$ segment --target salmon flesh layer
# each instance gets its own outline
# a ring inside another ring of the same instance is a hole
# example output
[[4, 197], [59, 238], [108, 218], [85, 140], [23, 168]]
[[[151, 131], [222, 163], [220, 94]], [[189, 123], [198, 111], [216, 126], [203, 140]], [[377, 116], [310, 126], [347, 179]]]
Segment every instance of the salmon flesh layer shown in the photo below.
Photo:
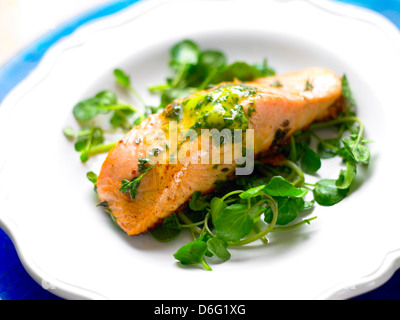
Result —
[[[97, 189], [99, 200], [107, 203], [108, 208], [121, 228], [130, 236], [139, 235], [153, 228], [165, 218], [176, 212], [188, 201], [196, 190], [206, 194], [214, 189], [216, 181], [225, 180], [234, 174], [236, 163], [226, 164], [183, 163], [179, 161], [152, 162], [154, 166], [142, 177], [135, 197], [120, 191], [123, 181], [130, 181], [142, 175], [139, 159], [147, 159], [159, 138], [158, 132], [167, 132], [166, 127], [170, 128], [169, 121], [174, 120], [178, 129], [194, 128], [206, 124], [208, 128], [221, 126], [215, 107], [208, 99], [206, 104], [203, 98], [218, 94], [220, 99], [224, 95], [224, 100], [229, 102], [232, 96], [237, 98], [231, 106], [240, 104], [241, 109], [234, 114], [244, 113], [247, 117], [241, 119], [239, 125], [231, 124], [230, 129], [254, 129], [254, 155], [269, 151], [276, 141], [278, 134], [286, 139], [299, 130], [306, 129], [312, 122], [325, 120], [335, 117], [341, 110], [342, 104], [338, 103], [342, 96], [341, 78], [329, 70], [318, 68], [309, 68], [290, 73], [268, 77], [245, 83], [225, 83], [210, 90], [197, 93], [185, 99], [178, 100], [166, 108], [163, 113], [155, 114], [127, 133], [125, 137], [111, 150], [102, 166], [97, 183]], [[211, 115], [206, 122], [194, 116], [207, 113]], [[194, 156], [200, 158], [202, 155], [200, 151]], [[189, 153], [188, 149], [182, 148], [182, 152]], [[237, 93], [244, 88], [245, 94]], [[187, 110], [180, 113], [174, 110]]]

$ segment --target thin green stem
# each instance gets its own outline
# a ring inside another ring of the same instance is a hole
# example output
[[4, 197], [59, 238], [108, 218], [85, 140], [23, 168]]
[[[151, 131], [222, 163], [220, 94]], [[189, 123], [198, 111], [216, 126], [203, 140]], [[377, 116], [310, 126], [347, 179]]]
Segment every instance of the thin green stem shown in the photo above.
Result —
[[144, 100], [139, 93], [134, 87], [130, 86], [129, 85], [129, 89], [134, 96], [136, 96], [137, 99], [141, 102], [144, 107], [146, 104]]
[[133, 128], [133, 127], [129, 122], [126, 116], [121, 110], [118, 109], [114, 111], [124, 120], [124, 129], [128, 129], [129, 130]]
[[203, 82], [198, 88], [199, 92], [200, 90], [204, 90], [210, 83], [210, 82], [217, 73], [218, 71], [218, 69], [214, 69], [205, 79]]
[[317, 184], [306, 183], [305, 181], [304, 185], [307, 186], [315, 187], [316, 185]]
[[93, 129], [90, 129], [86, 130], [80, 130], [77, 135], [78, 137], [81, 136], [90, 135], [92, 133]]
[[340, 149], [335, 146], [327, 142], [321, 138], [316, 134], [314, 132], [310, 131], [310, 134], [314, 137], [323, 145], [332, 150], [337, 151]]
[[237, 242], [228, 242], [229, 247], [230, 246], [239, 246], [246, 245], [263, 238], [264, 237], [269, 233], [272, 231], [276, 224], [278, 216], [278, 207], [276, 201], [269, 195], [263, 192], [263, 195], [267, 198], [269, 203], [272, 210], [273, 217], [271, 222], [267, 228], [260, 232], [255, 235], [252, 236]]
[[[181, 218], [185, 224], [190, 225], [188, 224], [193, 224], [193, 223], [184, 213], [180, 212], [178, 214], [179, 218]], [[193, 237], [195, 241], [195, 238], [194, 233], [201, 235], [202, 231], [199, 227], [195, 226], [194, 226], [190, 228]]]
[[204, 268], [209, 271], [212, 271], [212, 269], [207, 263], [204, 258], [203, 258], [201, 262], [201, 266], [202, 264]]
[[228, 204], [233, 203], [237, 201], [237, 199], [228, 199], [230, 200], [225, 200], [225, 203]]
[[215, 236], [211, 230], [209, 229], [208, 222], [209, 218], [211, 214], [211, 212], [208, 212], [205, 218], [204, 223], [203, 230], [205, 230], [211, 237], [215, 237]]
[[304, 184], [305, 180], [304, 174], [302, 170], [293, 162], [289, 160], [286, 160], [284, 164], [286, 166], [290, 168], [295, 172], [296, 172], [299, 177], [294, 183], [293, 181], [293, 185], [296, 187], [300, 186], [300, 187]]
[[267, 199], [261, 199], [261, 200], [256, 203], [256, 204], [251, 207], [249, 211], [250, 211], [258, 207], [259, 207], [264, 203], [268, 201]]
[[139, 114], [140, 119], [143, 120], [145, 119], [143, 112], [142, 112], [135, 107], [129, 104], [122, 101], [120, 101], [120, 104], [115, 105], [111, 105], [101, 106], [98, 108], [105, 110], [129, 110], [135, 113]]
[[310, 130], [313, 130], [331, 126], [334, 125], [342, 123], [351, 122], [357, 122], [359, 125], [359, 131], [357, 139], [355, 145], [354, 143], [353, 152], [354, 152], [361, 141], [362, 138], [364, 134], [365, 129], [365, 125], [364, 124], [359, 118], [355, 117], [342, 117], [344, 118], [339, 118], [334, 120], [323, 123], [317, 123], [310, 126]]
[[175, 88], [179, 85], [181, 81], [188, 69], [189, 65], [185, 64], [186, 65], [181, 65], [181, 66], [176, 77], [175, 78], [172, 84], [172, 87]]
[[238, 191], [234, 191], [227, 194], [221, 199], [223, 201], [229, 197], [235, 195], [235, 194], [239, 194], [245, 192], [242, 190], [236, 190]]
[[170, 87], [169, 86], [168, 84], [159, 84], [161, 85], [156, 85], [148, 87], [148, 90], [152, 93], [158, 91], [163, 92]]
[[353, 151], [354, 153], [356, 149], [358, 145], [359, 145], [364, 134], [365, 127], [363, 122], [360, 119], [358, 122], [360, 127], [357, 139], [355, 145], [354, 143]]
[[297, 153], [295, 143], [296, 143], [295, 140], [294, 136], [292, 136], [290, 137], [291, 141], [291, 148], [290, 157], [289, 157], [291, 161], [295, 161], [297, 158]]
[[89, 153], [91, 148], [91, 145], [93, 140], [93, 136], [95, 128], [93, 126], [92, 129], [91, 129], [89, 134], [89, 138], [86, 144], [86, 152]]
[[205, 221], [204, 220], [196, 223], [186, 224], [179, 224], [180, 227], [185, 228], [190, 228], [195, 227], [201, 225], [203, 225]]
[[316, 217], [312, 217], [314, 218], [306, 219], [296, 224], [290, 226], [284, 227], [278, 227], [274, 228], [271, 232], [277, 232], [293, 230], [294, 229], [305, 224], [309, 224], [311, 220], [312, 221], [318, 218]]
[[337, 124], [349, 122], [357, 122], [361, 125], [359, 126], [364, 126], [362, 121], [359, 118], [355, 117], [344, 117], [342, 118], [337, 118], [337, 119], [325, 122], [321, 122], [312, 124], [309, 128], [312, 131], [317, 129], [329, 127]]
[[[253, 228], [253, 229], [257, 234], [261, 232], [261, 229], [259, 225], [257, 224], [255, 224]], [[263, 243], [267, 244], [268, 243], [268, 239], [264, 236], [265, 237], [261, 237], [260, 239]]]
[[108, 144], [100, 145], [90, 148], [89, 152], [88, 150], [88, 155], [90, 156], [94, 155], [108, 152], [115, 146], [117, 142], [113, 142]]

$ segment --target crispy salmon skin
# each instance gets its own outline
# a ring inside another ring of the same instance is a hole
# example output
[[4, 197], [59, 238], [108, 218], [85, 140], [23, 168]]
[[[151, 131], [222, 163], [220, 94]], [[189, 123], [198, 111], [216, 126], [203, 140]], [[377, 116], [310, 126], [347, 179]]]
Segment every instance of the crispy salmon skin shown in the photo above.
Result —
[[[149, 151], [157, 140], [156, 132], [163, 131], [172, 119], [189, 126], [199, 123], [190, 119], [185, 113], [173, 113], [177, 106], [189, 104], [196, 100], [196, 105], [190, 111], [208, 107], [197, 103], [202, 96], [213, 93], [217, 89], [211, 89], [180, 100], [167, 107], [163, 113], [153, 115], [129, 132], [109, 153], [102, 166], [97, 182], [97, 189], [99, 200], [107, 203], [108, 208], [121, 228], [130, 236], [138, 235], [146, 232], [157, 225], [160, 221], [174, 213], [191, 198], [194, 192], [199, 191], [205, 193], [212, 191], [216, 181], [225, 180], [234, 173], [236, 164], [220, 165], [196, 163], [156, 163], [142, 178], [135, 197], [120, 191], [123, 181], [129, 181], [141, 175], [140, 159], [148, 158]], [[243, 84], [251, 94], [241, 96], [240, 103], [242, 110], [237, 111], [247, 115], [243, 129], [254, 129], [254, 151], [255, 155], [268, 151], [277, 139], [287, 139], [297, 131], [306, 128], [315, 121], [323, 121], [335, 117], [341, 110], [342, 104], [338, 103], [342, 96], [341, 78], [332, 71], [320, 68], [308, 68], [294, 72], [255, 80]], [[219, 124], [218, 118], [212, 123]], [[236, 82], [230, 85], [241, 85]], [[231, 98], [227, 94], [226, 101]], [[194, 157], [201, 157], [200, 153]]]

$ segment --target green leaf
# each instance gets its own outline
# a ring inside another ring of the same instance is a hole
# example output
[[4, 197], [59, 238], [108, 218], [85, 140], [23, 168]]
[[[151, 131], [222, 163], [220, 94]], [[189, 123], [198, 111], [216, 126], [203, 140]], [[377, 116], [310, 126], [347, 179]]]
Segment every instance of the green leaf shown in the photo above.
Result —
[[225, 81], [233, 81], [234, 79], [238, 79], [242, 81], [250, 81], [264, 76], [264, 73], [256, 67], [252, 66], [245, 62], [235, 62], [228, 66], [220, 73], [213, 79], [212, 83], [217, 83]]
[[[206, 232], [205, 232], [201, 234], [199, 238], [197, 238], [197, 241], [204, 241], [202, 242], [207, 243], [210, 238], [211, 240], [211, 236]], [[205, 256], [210, 257], [214, 256], [213, 255], [213, 253], [211, 253], [207, 248], [206, 254], [205, 252]]]
[[222, 52], [218, 51], [210, 50], [206, 50], [208, 51], [203, 51], [200, 56], [200, 61], [199, 63], [204, 66], [208, 69], [217, 69], [226, 65], [227, 61], [226, 57]]
[[[301, 198], [276, 198], [278, 205], [278, 214], [277, 225], [286, 225], [288, 224], [297, 218], [298, 214], [306, 209], [305, 201]], [[271, 208], [268, 208], [264, 216], [264, 221], [271, 224], [272, 218], [272, 212]]]
[[115, 128], [123, 128], [128, 129], [132, 128], [133, 124], [134, 124], [136, 119], [137, 119], [137, 115], [133, 110], [127, 109], [121, 109], [119, 110], [115, 110], [112, 115], [110, 119], [110, 124]]
[[98, 177], [96, 173], [95, 175], [95, 173], [91, 171], [92, 172], [88, 172], [87, 175], [88, 180], [94, 184], [94, 186], [96, 186]]
[[76, 120], [84, 122], [91, 120], [99, 114], [102, 113], [107, 113], [111, 111], [101, 107], [116, 105], [119, 102], [114, 92], [108, 91], [102, 91], [92, 98], [86, 99], [78, 103], [73, 109], [73, 114]]
[[355, 162], [353, 161], [347, 161], [346, 163], [347, 169], [345, 170], [341, 170], [339, 177], [336, 183], [337, 188], [342, 189], [348, 189], [351, 185], [355, 178], [357, 174], [357, 167]]
[[204, 259], [206, 253], [208, 249], [206, 243], [201, 240], [197, 240], [189, 243], [180, 248], [174, 255], [175, 259], [176, 259], [185, 265], [197, 264], [201, 264], [208, 270], [212, 270], [207, 264]]
[[221, 199], [217, 197], [214, 197], [211, 201], [210, 206], [210, 210], [213, 223], [215, 224], [215, 222], [217, 218], [222, 211], [227, 208], [227, 204]]
[[321, 167], [321, 160], [318, 154], [308, 147], [307, 146], [303, 146], [304, 153], [300, 164], [302, 169], [305, 173], [312, 174], [316, 173]]
[[73, 114], [76, 120], [85, 122], [90, 120], [97, 116], [100, 112], [98, 106], [99, 108], [99, 106], [96, 99], [91, 98], [80, 102], [75, 106], [73, 110]]
[[63, 133], [68, 139], [72, 139], [76, 138], [77, 134], [73, 128], [69, 127], [65, 127], [63, 130]]
[[164, 219], [162, 223], [157, 227], [151, 231], [152, 236], [159, 241], [163, 242], [167, 242], [173, 240], [178, 237], [182, 229], [178, 221], [176, 214], [172, 214], [172, 215]]
[[[275, 70], [270, 66], [268, 64], [268, 60], [266, 59], [264, 59], [262, 63], [257, 63], [253, 65], [254, 67], [260, 71], [261, 71], [263, 77], [270, 76], [272, 76], [276, 74]], [[274, 86], [277, 87], [279, 87], [283, 85], [277, 81]]]
[[[105, 90], [97, 94], [95, 97], [99, 106], [108, 106], [118, 104], [118, 100], [117, 95], [113, 92], [109, 90]], [[103, 111], [106, 113], [107, 113], [107, 111]]]
[[250, 233], [254, 224], [253, 221], [247, 212], [247, 206], [240, 204], [233, 204], [222, 211], [217, 217], [215, 223], [215, 228], [217, 237], [222, 240], [235, 242], [238, 241]]
[[77, 140], [75, 144], [75, 149], [76, 151], [81, 153], [80, 157], [82, 162], [87, 162], [89, 159], [89, 153], [92, 147], [94, 147], [103, 143], [104, 141], [103, 130], [100, 128], [94, 128], [90, 129], [83, 129], [78, 132], [78, 136]]
[[116, 82], [124, 87], [136, 96], [145, 107], [145, 103], [144, 101], [137, 90], [132, 86], [130, 77], [123, 71], [120, 69], [115, 69], [114, 71], [114, 75], [116, 79]]
[[259, 207], [252, 207], [249, 211], [248, 209], [248, 214], [255, 224], [258, 220], [259, 220], [262, 213], [264, 213], [267, 209], [268, 208], [261, 206], [257, 206]]
[[[106, 114], [113, 112], [110, 122], [114, 128], [120, 127], [124, 129], [131, 129], [133, 124], [138, 124], [139, 120], [142, 121], [144, 118], [140, 111], [136, 110], [133, 106], [120, 104], [116, 95], [114, 92], [107, 90], [99, 93], [94, 97], [82, 101], [75, 106], [73, 110], [74, 117], [79, 121], [85, 122], [91, 120], [100, 114]], [[131, 90], [135, 90], [132, 87]]]
[[189, 207], [194, 211], [202, 211], [208, 207], [209, 206], [209, 202], [203, 197], [201, 192], [197, 191], [193, 194], [191, 201], [189, 203]]
[[[336, 156], [337, 155], [337, 151], [340, 147], [340, 139], [338, 138], [330, 138], [332, 139], [327, 139], [320, 142], [319, 143], [317, 147], [317, 151], [321, 159], [330, 159]], [[332, 146], [333, 148], [329, 147]]]
[[114, 75], [116, 79], [117, 83], [123, 86], [128, 89], [130, 89], [131, 85], [131, 81], [129, 76], [123, 71], [120, 69], [115, 69], [114, 71]]
[[293, 139], [290, 145], [290, 152], [288, 156], [288, 159], [294, 162], [298, 162], [303, 154], [304, 150], [303, 149], [304, 143], [298, 143]]
[[341, 157], [342, 158], [344, 162], [353, 161], [355, 161], [354, 157], [352, 155], [347, 149], [346, 147], [343, 147], [338, 150], [337, 155]]
[[228, 246], [226, 242], [216, 237], [212, 238], [207, 241], [207, 247], [210, 252], [217, 257], [222, 260], [225, 261], [229, 260], [231, 257], [231, 255], [227, 249]]
[[326, 206], [332, 206], [340, 202], [348, 195], [349, 189], [341, 189], [336, 186], [336, 180], [330, 179], [323, 179], [318, 182], [313, 190], [314, 198], [319, 205]]
[[356, 101], [353, 94], [352, 90], [351, 90], [349, 82], [346, 74], [344, 74], [342, 78], [342, 93], [349, 107], [352, 107], [356, 105]]
[[199, 59], [200, 51], [197, 45], [193, 41], [189, 40], [185, 40], [180, 42], [173, 46], [170, 53], [171, 55], [171, 59], [173, 64], [180, 64], [184, 65], [191, 64], [197, 64]]
[[261, 185], [250, 189], [240, 194], [240, 198], [245, 199], [250, 199], [260, 195], [262, 190], [266, 187], [265, 185]]
[[167, 88], [163, 93], [161, 97], [161, 107], [163, 108], [170, 104], [177, 99], [181, 98], [185, 98], [187, 97], [196, 91], [195, 89], [191, 88], [179, 89], [181, 88]]
[[104, 133], [102, 129], [100, 128], [94, 128], [92, 135], [91, 145], [94, 146], [96, 146], [104, 142]]
[[303, 189], [298, 188], [294, 187], [291, 183], [282, 177], [280, 176], [274, 176], [267, 185], [264, 189], [264, 192], [274, 197], [303, 197], [305, 194], [305, 190]]
[[304, 210], [302, 211], [308, 210], [314, 207], [315, 201], [316, 200], [313, 200], [309, 201], [304, 201]]
[[369, 161], [370, 155], [370, 151], [368, 147], [351, 139], [343, 139], [342, 142], [348, 152], [349, 152], [356, 162], [364, 163], [368, 163]]

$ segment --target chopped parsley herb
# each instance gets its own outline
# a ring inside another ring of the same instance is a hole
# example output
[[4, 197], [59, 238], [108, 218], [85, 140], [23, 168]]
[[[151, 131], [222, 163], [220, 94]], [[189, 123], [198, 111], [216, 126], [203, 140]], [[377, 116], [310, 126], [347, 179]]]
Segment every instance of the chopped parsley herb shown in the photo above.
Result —
[[278, 80], [276, 81], [270, 86], [275, 87], [283, 87], [283, 84]]
[[139, 163], [138, 165], [139, 169], [140, 174], [141, 173], [145, 173], [147, 171], [148, 167], [147, 165], [152, 163], [153, 162], [149, 159], [145, 158], [140, 158], [142, 159], [138, 159]]
[[122, 180], [122, 186], [119, 191], [123, 193], [129, 193], [131, 198], [131, 199], [135, 199], [137, 195], [138, 191], [138, 189], [143, 178], [156, 164], [152, 165], [153, 166], [148, 167], [144, 164], [146, 164], [150, 162], [146, 159], [139, 159], [139, 171], [141, 175], [132, 179], [131, 181], [127, 180]]
[[251, 104], [248, 108], [248, 115], [249, 119], [252, 115], [252, 114], [256, 112], [256, 110], [254, 106], [252, 105]]
[[306, 87], [305, 86], [305, 91], [308, 91], [313, 90], [314, 87], [313, 86], [309, 80], [307, 80]]

